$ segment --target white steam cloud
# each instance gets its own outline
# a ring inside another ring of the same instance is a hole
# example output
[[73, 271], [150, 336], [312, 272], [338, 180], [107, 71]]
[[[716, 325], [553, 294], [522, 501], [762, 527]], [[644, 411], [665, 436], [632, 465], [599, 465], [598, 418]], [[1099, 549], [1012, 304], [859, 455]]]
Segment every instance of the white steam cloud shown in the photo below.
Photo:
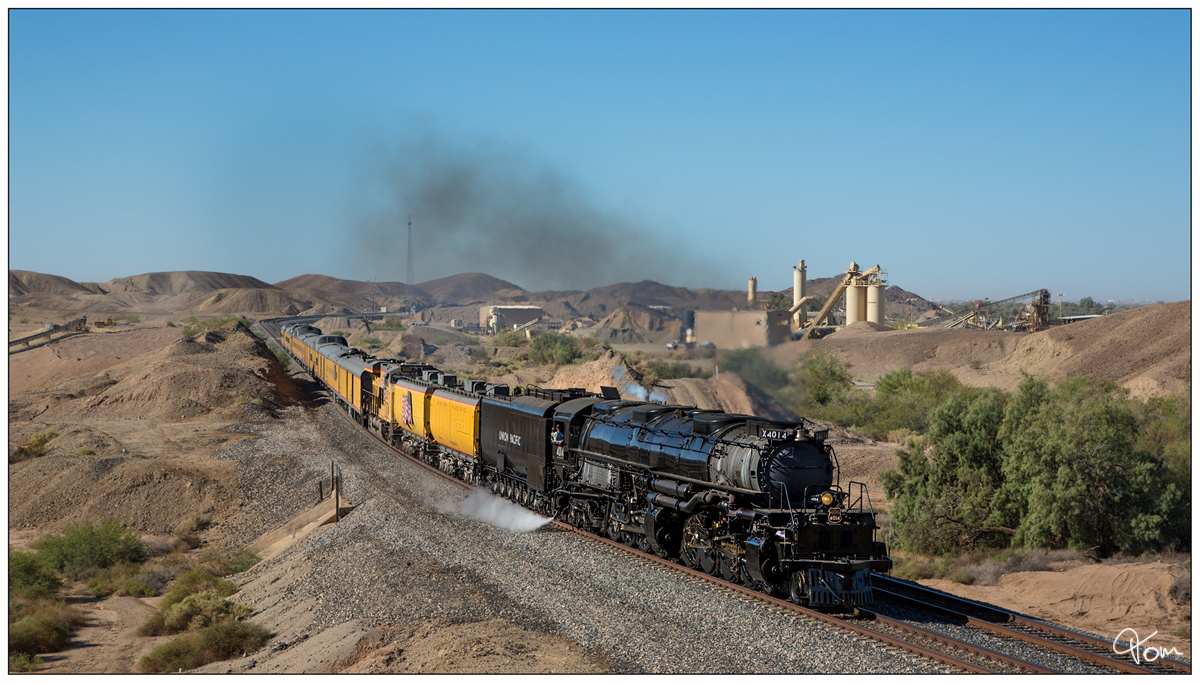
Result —
[[637, 400], [655, 403], [660, 403], [665, 404], [669, 397], [664, 393], [656, 389], [652, 392], [647, 391], [644, 387], [630, 380], [627, 375], [623, 366], [618, 365], [612, 368], [611, 374], [614, 379], [620, 384], [625, 393]]
[[467, 498], [454, 502], [444, 502], [438, 505], [439, 511], [449, 514], [455, 514], [487, 522], [499, 527], [519, 533], [525, 533], [534, 531], [550, 523], [551, 519], [536, 514], [502, 498], [496, 496], [481, 488], [476, 488]]

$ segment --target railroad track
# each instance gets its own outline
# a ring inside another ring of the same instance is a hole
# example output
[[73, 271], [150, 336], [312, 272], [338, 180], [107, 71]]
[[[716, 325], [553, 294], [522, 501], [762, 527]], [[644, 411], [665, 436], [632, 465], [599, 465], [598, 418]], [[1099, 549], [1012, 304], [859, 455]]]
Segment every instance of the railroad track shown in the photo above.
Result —
[[1035, 648], [1075, 658], [1110, 671], [1129, 673], [1191, 673], [1191, 664], [1164, 657], [1157, 657], [1157, 653], [1138, 650], [1136, 659], [1132, 654], [1116, 654], [1113, 641], [1108, 641], [999, 608], [945, 593], [914, 583], [875, 573], [872, 577], [872, 585], [877, 601], [901, 606], [933, 615], [940, 620], [981, 631]]
[[[622, 551], [642, 562], [655, 564], [741, 594], [792, 614], [805, 616], [935, 661], [959, 671], [971, 673], [1060, 673], [1054, 669], [1008, 654], [984, 647], [869, 610], [859, 608], [845, 615], [837, 615], [816, 611], [685, 566], [602, 536], [588, 532], [558, 520], [552, 520], [552, 524]], [[1174, 662], [1156, 667], [1132, 665], [1095, 654], [1098, 647], [1093, 644], [1090, 651], [1079, 650], [1061, 641], [1044, 647], [1089, 661], [1095, 658], [1113, 662], [1104, 665], [1122, 671], [1148, 673], [1158, 672], [1165, 667], [1171, 672], [1190, 671], [1190, 665]], [[448, 474], [402, 449], [395, 447], [370, 430], [364, 430], [382, 445], [432, 473], [469, 490], [475, 487]], [[911, 596], [892, 598], [903, 591], [887, 583], [895, 592], [881, 586], [894, 579], [876, 574], [876, 595], [899, 601], [919, 600]], [[962, 615], [953, 619], [975, 620], [988, 626], [977, 626], [989, 630], [1001, 628], [996, 621], [1009, 621], [1018, 614], [1002, 618], [993, 614], [994, 622], [978, 617]], [[272, 323], [259, 324], [279, 347], [278, 326]], [[1065, 633], [1074, 633], [1036, 621], [1036, 627], [1056, 629]], [[1019, 638], [1014, 629], [1012, 638]], [[936, 609], [927, 604], [924, 609]], [[1003, 611], [991, 607], [997, 614]], [[1173, 665], [1184, 668], [1169, 669]], [[918, 585], [897, 582], [922, 588]]]

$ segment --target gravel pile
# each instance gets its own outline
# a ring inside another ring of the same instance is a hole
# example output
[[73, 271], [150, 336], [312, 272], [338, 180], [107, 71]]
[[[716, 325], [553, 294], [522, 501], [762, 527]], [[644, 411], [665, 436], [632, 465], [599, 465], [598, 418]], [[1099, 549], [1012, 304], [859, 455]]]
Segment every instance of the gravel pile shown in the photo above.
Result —
[[499, 619], [532, 631], [568, 639], [587, 648], [606, 669], [622, 673], [930, 673], [947, 671], [941, 665], [649, 563], [552, 525], [530, 533], [516, 533], [456, 511], [471, 492], [437, 477], [378, 444], [328, 404], [316, 409], [292, 408], [280, 412], [282, 419], [236, 426], [260, 437], [241, 441], [218, 454], [237, 463], [244, 493], [254, 502], [221, 522], [222, 544], [241, 547], [316, 503], [316, 481], [328, 478], [330, 460], [337, 462], [344, 479], [343, 493], [355, 508], [340, 524], [327, 526], [308, 540], [236, 577], [243, 589], [234, 599], [254, 606], [256, 619], [277, 634], [264, 650], [245, 659], [213, 665], [204, 671], [270, 671], [273, 658], [287, 661], [289, 671], [325, 671], [337, 658], [316, 646], [342, 631], [409, 623], [473, 624]]

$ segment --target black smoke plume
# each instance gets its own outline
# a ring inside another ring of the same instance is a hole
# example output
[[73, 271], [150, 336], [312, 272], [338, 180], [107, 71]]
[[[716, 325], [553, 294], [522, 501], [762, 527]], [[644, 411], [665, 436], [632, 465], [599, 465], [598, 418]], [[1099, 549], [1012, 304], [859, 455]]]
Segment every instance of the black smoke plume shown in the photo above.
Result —
[[353, 258], [376, 279], [405, 280], [407, 256], [407, 218], [412, 216], [416, 283], [463, 272], [482, 272], [514, 283], [531, 291], [585, 289], [626, 281], [654, 280], [668, 285], [713, 286], [722, 281], [720, 268], [704, 262], [679, 235], [658, 234], [654, 227], [596, 206], [585, 191], [563, 173], [538, 162], [509, 145], [488, 141], [456, 146], [429, 132], [396, 145], [378, 159], [372, 179], [382, 201], [374, 210], [357, 219], [358, 244]]

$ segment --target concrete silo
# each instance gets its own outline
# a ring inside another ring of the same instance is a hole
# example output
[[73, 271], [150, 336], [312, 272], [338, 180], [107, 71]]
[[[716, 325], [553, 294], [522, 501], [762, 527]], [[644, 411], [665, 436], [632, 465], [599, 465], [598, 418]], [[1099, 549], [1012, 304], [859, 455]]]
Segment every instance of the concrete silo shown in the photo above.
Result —
[[866, 320], [870, 322], [882, 325], [885, 319], [885, 284], [874, 283], [866, 286]]

